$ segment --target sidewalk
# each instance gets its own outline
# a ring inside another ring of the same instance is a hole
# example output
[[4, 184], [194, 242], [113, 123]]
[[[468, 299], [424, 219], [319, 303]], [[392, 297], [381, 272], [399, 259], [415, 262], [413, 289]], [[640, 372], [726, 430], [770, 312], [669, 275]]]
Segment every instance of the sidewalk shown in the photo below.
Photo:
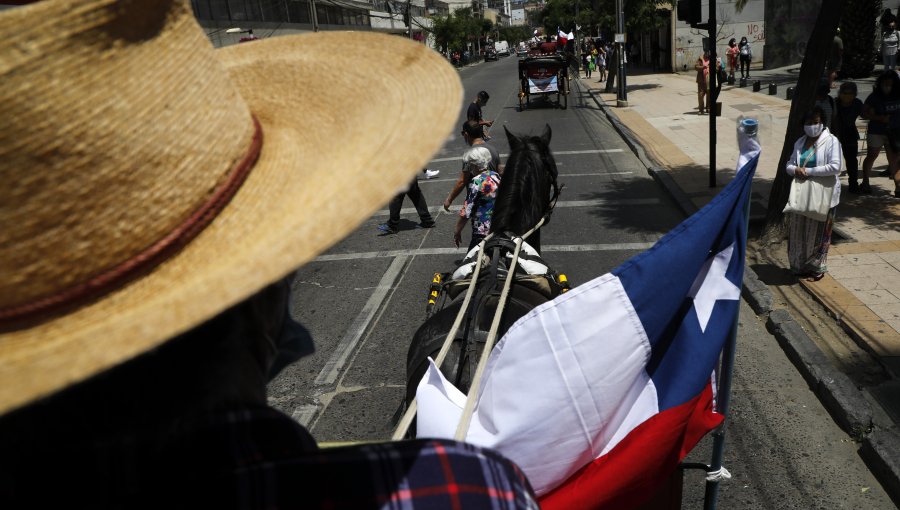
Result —
[[[775, 177], [791, 103], [785, 99], [787, 87], [795, 82], [799, 65], [772, 71], [755, 71], [747, 88], [724, 85], [718, 100], [723, 103], [722, 114], [717, 120], [716, 188], [709, 188], [709, 116], [697, 114], [697, 93], [693, 70], [680, 74], [636, 74], [628, 76], [628, 107], [616, 107], [616, 95], [601, 92], [606, 86], [595, 78], [578, 80], [582, 88], [587, 89], [640, 156], [645, 152], [645, 164], [669, 189], [675, 199], [688, 211], [702, 207], [733, 177], [738, 153], [735, 129], [740, 116], [755, 117], [760, 121], [760, 140], [763, 148], [751, 196], [751, 218], [764, 217], [770, 188]], [[801, 286], [820, 303], [846, 332], [879, 363], [887, 378], [867, 390], [896, 424], [900, 423], [900, 200], [893, 196], [893, 180], [874, 176], [887, 167], [887, 162], [883, 153], [875, 163], [871, 180], [873, 195], [852, 195], [848, 193], [846, 175], [842, 179], [842, 193], [835, 220], [835, 235], [828, 259], [829, 274], [817, 283], [801, 281]], [[862, 101], [868, 95], [873, 79], [857, 81]], [[788, 275], [777, 284], [797, 288], [796, 281]], [[778, 95], [768, 95], [768, 83], [777, 83]], [[893, 457], [895, 475], [900, 473], [900, 455]], [[753, 92], [752, 82], [761, 80], [761, 92]], [[900, 479], [894, 480], [900, 490]]]

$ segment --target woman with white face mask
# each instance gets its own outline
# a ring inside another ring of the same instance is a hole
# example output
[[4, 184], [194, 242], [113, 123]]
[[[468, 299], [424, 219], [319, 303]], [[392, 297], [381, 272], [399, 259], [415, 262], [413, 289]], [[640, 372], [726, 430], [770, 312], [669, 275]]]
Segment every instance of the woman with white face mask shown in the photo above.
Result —
[[788, 256], [791, 269], [796, 275], [806, 278], [810, 281], [816, 281], [822, 278], [826, 271], [826, 260], [831, 238], [834, 214], [840, 196], [841, 146], [837, 138], [823, 125], [824, 113], [821, 108], [816, 107], [804, 116], [804, 134], [796, 142], [786, 168], [788, 174], [799, 180], [815, 177], [831, 176], [834, 181], [834, 185], [829, 212], [823, 222], [795, 213], [787, 213], [788, 235]]

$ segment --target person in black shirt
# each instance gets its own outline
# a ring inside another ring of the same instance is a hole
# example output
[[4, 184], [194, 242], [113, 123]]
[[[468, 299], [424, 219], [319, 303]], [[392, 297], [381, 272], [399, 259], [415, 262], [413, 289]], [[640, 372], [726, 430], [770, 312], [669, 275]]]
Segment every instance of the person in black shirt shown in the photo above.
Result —
[[835, 118], [833, 122], [834, 130], [840, 142], [846, 163], [850, 193], [859, 193], [858, 176], [858, 146], [859, 134], [856, 124], [856, 120], [862, 114], [863, 103], [857, 96], [858, 92], [856, 84], [852, 82], [845, 82], [840, 86], [835, 111]]
[[[488, 103], [489, 95], [486, 91], [482, 90], [477, 95], [474, 101], [469, 104], [467, 111], [467, 121], [475, 121], [481, 126], [491, 127], [494, 121], [487, 121], [483, 120], [482, 107]], [[485, 140], [489, 140], [490, 138], [486, 129], [485, 128], [484, 135]]]
[[863, 162], [863, 171], [862, 182], [858, 190], [867, 195], [872, 192], [869, 182], [872, 166], [884, 146], [888, 161], [888, 172], [892, 175], [897, 167], [898, 157], [898, 151], [893, 145], [899, 141], [896, 134], [900, 127], [900, 77], [893, 71], [886, 71], [877, 78], [874, 89], [864, 102], [863, 117], [869, 120], [867, 132], [867, 154]]

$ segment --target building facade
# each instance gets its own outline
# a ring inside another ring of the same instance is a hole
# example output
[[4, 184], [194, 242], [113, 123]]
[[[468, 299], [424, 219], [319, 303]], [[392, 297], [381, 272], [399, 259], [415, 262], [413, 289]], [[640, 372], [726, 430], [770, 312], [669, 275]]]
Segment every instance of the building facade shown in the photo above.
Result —
[[[196, 17], [215, 47], [235, 44], [249, 37], [267, 37], [325, 30], [371, 30], [410, 36], [414, 39], [427, 43], [431, 20], [428, 16], [424, 0], [401, 1], [387, 0], [372, 0], [367, 2], [356, 0], [190, 0]], [[408, 8], [412, 34], [404, 21]]]

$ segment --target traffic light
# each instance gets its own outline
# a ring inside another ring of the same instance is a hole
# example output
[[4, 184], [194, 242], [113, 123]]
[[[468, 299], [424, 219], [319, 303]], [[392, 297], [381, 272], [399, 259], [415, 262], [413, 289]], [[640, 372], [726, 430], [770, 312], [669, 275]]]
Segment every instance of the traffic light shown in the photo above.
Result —
[[685, 22], [695, 28], [699, 28], [695, 25], [701, 25], [702, 17], [702, 11], [701, 0], [679, 0], [677, 4], [677, 19]]

